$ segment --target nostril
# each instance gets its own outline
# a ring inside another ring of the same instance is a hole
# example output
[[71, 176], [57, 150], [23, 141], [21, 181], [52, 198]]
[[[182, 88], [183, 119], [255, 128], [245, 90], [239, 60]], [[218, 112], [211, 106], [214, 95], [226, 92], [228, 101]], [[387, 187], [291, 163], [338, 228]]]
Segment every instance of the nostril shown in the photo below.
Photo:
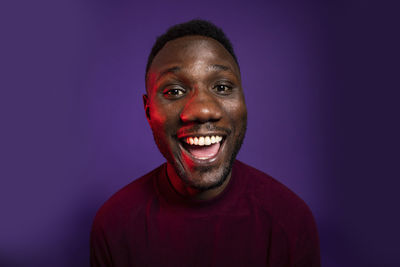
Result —
[[221, 116], [221, 111], [216, 107], [208, 104], [203, 106], [195, 105], [190, 105], [186, 107], [185, 108], [181, 113], [180, 117], [183, 122], [200, 122], [202, 123], [210, 121], [213, 122], [220, 120]]

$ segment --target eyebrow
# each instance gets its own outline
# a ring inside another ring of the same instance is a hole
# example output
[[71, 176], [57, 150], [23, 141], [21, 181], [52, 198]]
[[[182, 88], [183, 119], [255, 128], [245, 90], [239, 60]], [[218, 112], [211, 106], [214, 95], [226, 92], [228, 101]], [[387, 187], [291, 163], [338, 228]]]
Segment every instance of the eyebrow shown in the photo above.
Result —
[[230, 67], [223, 65], [218, 64], [214, 64], [210, 66], [207, 68], [211, 70], [224, 71], [232, 71]]
[[[170, 74], [175, 74], [181, 70], [181, 67], [175, 66], [168, 68], [160, 73], [161, 74], [157, 77], [156, 81], [160, 80], [163, 76]], [[213, 64], [209, 66], [208, 65], [207, 70], [213, 71], [211, 70], [220, 71], [227, 71], [234, 72], [230, 67], [223, 65], [217, 64]]]
[[161, 72], [159, 76], [158, 76], [156, 80], [157, 80], [157, 81], [161, 79], [161, 77], [162, 77], [168, 74], [175, 74], [181, 70], [181, 68], [177, 66], [173, 66], [173, 67], [167, 69]]

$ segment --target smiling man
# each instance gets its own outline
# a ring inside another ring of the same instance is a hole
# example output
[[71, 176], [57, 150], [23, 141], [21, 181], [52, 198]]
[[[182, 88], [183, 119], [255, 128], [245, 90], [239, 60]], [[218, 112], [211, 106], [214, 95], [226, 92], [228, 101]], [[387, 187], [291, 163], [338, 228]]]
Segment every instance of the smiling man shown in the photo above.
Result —
[[172, 27], [163, 35], [158, 38], [149, 56], [146, 71], [146, 93], [143, 97], [146, 116], [153, 133], [156, 144], [168, 162], [153, 171], [129, 184], [109, 199], [97, 213], [93, 226], [91, 238], [91, 266], [319, 266], [319, 248], [317, 232], [313, 217], [306, 204], [291, 191], [271, 177], [235, 159], [245, 136], [247, 120], [247, 114], [238, 62], [230, 42], [220, 28], [209, 22], [201, 20], [193, 20]]

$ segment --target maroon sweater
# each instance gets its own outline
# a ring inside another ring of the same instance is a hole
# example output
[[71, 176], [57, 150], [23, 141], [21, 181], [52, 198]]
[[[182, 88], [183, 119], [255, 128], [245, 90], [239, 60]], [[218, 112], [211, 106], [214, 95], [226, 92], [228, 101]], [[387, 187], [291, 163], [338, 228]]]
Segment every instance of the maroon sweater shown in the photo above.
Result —
[[320, 266], [318, 234], [313, 217], [308, 207], [302, 200], [286, 187], [271, 177], [239, 161], [235, 161], [230, 182], [222, 193], [212, 200], [196, 201], [186, 199], [177, 194], [171, 186], [166, 175], [166, 163], [126, 186], [110, 198], [99, 210], [94, 221], [91, 237], [91, 266], [274, 266]]

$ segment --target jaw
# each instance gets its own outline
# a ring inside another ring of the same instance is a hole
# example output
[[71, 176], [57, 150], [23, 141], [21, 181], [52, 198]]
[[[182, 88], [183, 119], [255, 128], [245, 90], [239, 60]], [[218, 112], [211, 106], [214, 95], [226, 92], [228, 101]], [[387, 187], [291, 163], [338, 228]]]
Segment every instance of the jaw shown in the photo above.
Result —
[[176, 172], [176, 168], [172, 164], [168, 163], [167, 166], [167, 176], [171, 184], [176, 191], [179, 194], [190, 199], [199, 200], [207, 200], [213, 198], [221, 193], [226, 187], [229, 183], [231, 175], [230, 168], [226, 168], [227, 172], [222, 174], [221, 177], [223, 177], [217, 184], [207, 187], [203, 185], [194, 186], [190, 186], [184, 181], [180, 177]]

